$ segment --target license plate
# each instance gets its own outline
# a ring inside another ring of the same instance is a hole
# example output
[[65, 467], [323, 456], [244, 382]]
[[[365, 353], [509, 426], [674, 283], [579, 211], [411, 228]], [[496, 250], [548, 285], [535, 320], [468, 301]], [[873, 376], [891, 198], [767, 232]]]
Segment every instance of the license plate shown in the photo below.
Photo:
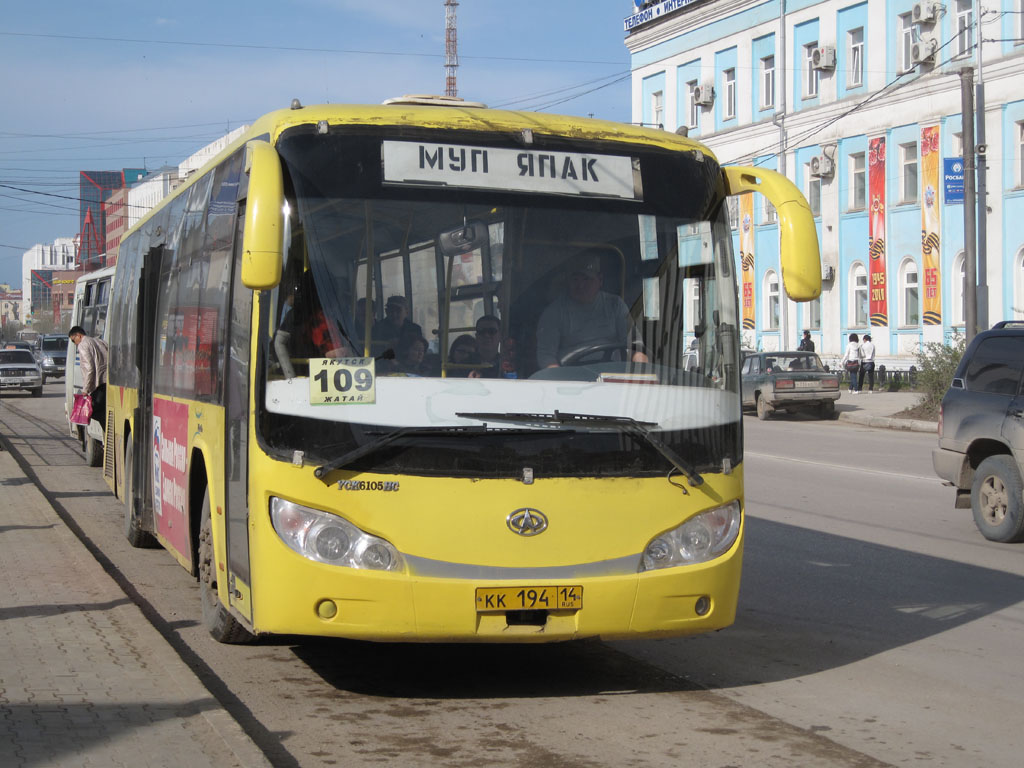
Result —
[[819, 382], [815, 381], [798, 381], [794, 383], [797, 388], [806, 389], [812, 389], [817, 388], [821, 386]]
[[582, 586], [546, 586], [538, 587], [478, 588], [475, 595], [476, 608], [477, 612], [496, 612], [512, 610], [578, 610], [582, 608]]

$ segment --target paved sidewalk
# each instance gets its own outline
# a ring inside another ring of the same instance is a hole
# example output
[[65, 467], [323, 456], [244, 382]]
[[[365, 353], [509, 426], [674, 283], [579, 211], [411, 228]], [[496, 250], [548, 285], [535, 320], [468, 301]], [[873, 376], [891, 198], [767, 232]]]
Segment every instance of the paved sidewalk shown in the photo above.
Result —
[[268, 766], [267, 759], [67, 527], [10, 454], [0, 444], [0, 766], [143, 766], [194, 767]]
[[843, 389], [840, 400], [835, 405], [840, 420], [872, 427], [924, 432], [937, 433], [937, 422], [933, 421], [893, 418], [894, 414], [914, 406], [920, 401], [921, 395], [916, 393], [900, 392], [880, 392], [852, 394]]

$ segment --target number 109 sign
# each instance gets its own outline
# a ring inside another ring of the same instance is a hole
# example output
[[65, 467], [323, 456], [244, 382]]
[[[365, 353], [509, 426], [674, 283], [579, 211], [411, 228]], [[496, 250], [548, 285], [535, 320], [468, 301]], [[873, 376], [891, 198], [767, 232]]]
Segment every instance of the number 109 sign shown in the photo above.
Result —
[[375, 403], [375, 362], [373, 358], [313, 358], [309, 360], [310, 370], [310, 396], [309, 401], [311, 405], [370, 404]]

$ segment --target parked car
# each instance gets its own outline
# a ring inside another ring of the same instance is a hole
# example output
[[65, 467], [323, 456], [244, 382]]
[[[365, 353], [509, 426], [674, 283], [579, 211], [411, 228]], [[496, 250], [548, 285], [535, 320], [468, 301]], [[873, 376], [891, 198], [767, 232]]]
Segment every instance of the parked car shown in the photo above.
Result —
[[967, 348], [941, 404], [939, 417], [938, 446], [932, 453], [933, 466], [937, 475], [956, 489], [955, 508], [972, 508], [975, 525], [986, 539], [1002, 542], [1024, 542], [1024, 393], [1021, 380], [1024, 372], [1024, 323], [1001, 322], [988, 331], [978, 334]]
[[18, 340], [13, 340], [11, 341], [6, 341], [0, 342], [0, 350], [14, 350], [16, 349], [27, 350], [35, 356], [35, 348], [30, 342]]
[[778, 409], [788, 412], [811, 412], [823, 418], [835, 418], [835, 403], [840, 397], [838, 374], [826, 370], [817, 354], [809, 352], [783, 351], [779, 352], [758, 352], [749, 354], [743, 359], [741, 370], [742, 406], [755, 408], [759, 419], [765, 420]]
[[42, 393], [42, 370], [30, 349], [17, 347], [9, 348], [11, 344], [5, 343], [0, 350], [0, 389], [4, 390], [13, 389], [23, 389], [31, 391], [32, 397], [40, 397]]
[[44, 385], [47, 378], [63, 378], [65, 374], [69, 340], [66, 335], [46, 335], [41, 338], [38, 357], [42, 368]]

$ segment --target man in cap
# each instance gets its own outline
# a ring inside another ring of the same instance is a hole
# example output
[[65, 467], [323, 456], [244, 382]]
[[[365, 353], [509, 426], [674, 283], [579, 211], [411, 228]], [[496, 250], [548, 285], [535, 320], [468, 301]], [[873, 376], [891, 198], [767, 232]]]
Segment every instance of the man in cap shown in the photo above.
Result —
[[405, 335], [423, 337], [422, 327], [408, 319], [409, 307], [407, 299], [400, 295], [393, 295], [387, 299], [385, 306], [385, 318], [373, 326], [373, 342], [389, 342], [396, 343]]
[[543, 368], [560, 366], [565, 356], [575, 350], [591, 347], [619, 345], [633, 362], [648, 362], [648, 357], [643, 351], [639, 335], [634, 326], [627, 307], [620, 297], [601, 290], [602, 279], [600, 255], [592, 252], [585, 252], [573, 260], [569, 276], [566, 294], [556, 299], [540, 315], [537, 330], [537, 349], [538, 365]]

